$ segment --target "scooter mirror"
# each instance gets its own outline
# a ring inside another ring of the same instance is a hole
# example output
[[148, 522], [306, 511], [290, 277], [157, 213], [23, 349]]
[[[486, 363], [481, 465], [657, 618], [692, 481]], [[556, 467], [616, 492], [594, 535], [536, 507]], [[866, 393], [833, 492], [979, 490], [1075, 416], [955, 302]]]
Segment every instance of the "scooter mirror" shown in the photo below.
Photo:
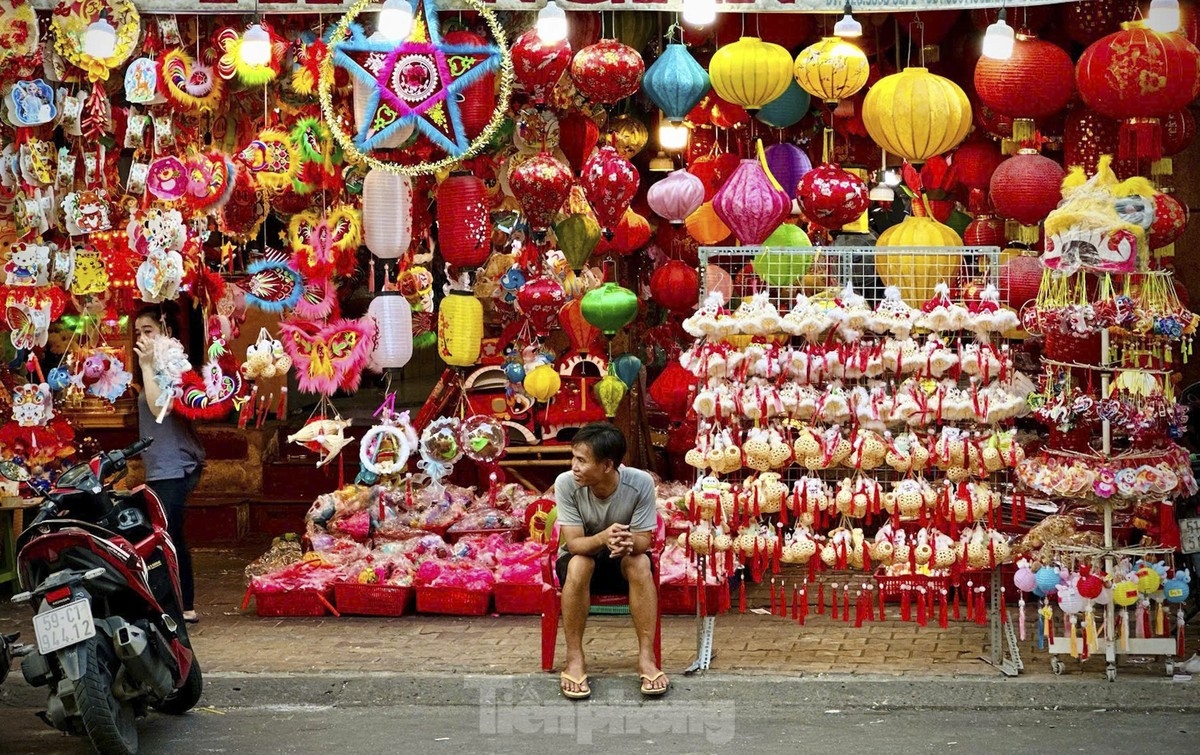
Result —
[[26, 468], [9, 460], [2, 460], [0, 463], [0, 474], [10, 480], [20, 482], [24, 482], [30, 480], [30, 474]]

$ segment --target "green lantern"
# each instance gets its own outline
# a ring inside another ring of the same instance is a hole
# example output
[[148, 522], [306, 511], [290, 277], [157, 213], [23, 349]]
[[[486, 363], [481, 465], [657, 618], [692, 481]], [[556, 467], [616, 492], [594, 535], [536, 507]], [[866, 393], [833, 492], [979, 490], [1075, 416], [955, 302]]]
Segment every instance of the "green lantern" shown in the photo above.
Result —
[[608, 418], [614, 418], [618, 409], [627, 392], [627, 386], [615, 374], [608, 374], [595, 384], [594, 389], [597, 398], [603, 407]]
[[608, 336], [612, 336], [620, 329], [634, 320], [638, 312], [639, 303], [635, 293], [613, 282], [609, 282], [588, 292], [582, 299], [581, 308], [585, 320]]
[[581, 271], [600, 240], [601, 230], [597, 222], [589, 215], [575, 214], [566, 218], [554, 226], [554, 231], [558, 241], [558, 245], [568, 262], [575, 271]]
[[782, 287], [793, 285], [805, 276], [816, 256], [816, 253], [796, 251], [798, 249], [811, 247], [811, 243], [805, 232], [798, 226], [790, 224], [782, 224], [763, 242], [763, 250], [754, 259], [752, 265], [755, 274], [769, 285]]

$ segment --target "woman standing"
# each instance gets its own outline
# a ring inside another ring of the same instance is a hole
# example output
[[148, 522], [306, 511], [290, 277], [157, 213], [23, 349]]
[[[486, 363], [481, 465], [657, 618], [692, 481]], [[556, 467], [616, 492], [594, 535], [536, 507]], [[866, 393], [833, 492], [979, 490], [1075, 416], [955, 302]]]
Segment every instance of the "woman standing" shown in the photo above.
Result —
[[177, 553], [182, 599], [183, 619], [192, 624], [200, 620], [194, 609], [194, 584], [191, 557], [186, 543], [184, 529], [186, 501], [198, 483], [204, 467], [205, 452], [189, 420], [171, 412], [172, 397], [162, 397], [163, 389], [156, 375], [154, 340], [161, 337], [173, 338], [178, 329], [174, 311], [156, 304], [142, 309], [134, 319], [135, 350], [141, 371], [143, 390], [138, 399], [140, 437], [152, 437], [155, 441], [143, 454], [146, 483], [162, 501], [168, 522], [168, 531]]

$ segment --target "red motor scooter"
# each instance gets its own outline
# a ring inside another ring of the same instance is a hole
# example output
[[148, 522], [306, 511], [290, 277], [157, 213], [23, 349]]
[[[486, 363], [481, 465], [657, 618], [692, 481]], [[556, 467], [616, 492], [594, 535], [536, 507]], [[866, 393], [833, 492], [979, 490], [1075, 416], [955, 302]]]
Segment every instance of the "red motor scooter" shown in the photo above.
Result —
[[[104, 755], [131, 755], [139, 749], [135, 719], [150, 709], [178, 715], [194, 707], [202, 692], [202, 672], [192, 651], [182, 613], [177, 561], [162, 504], [151, 490], [142, 485], [131, 491], [114, 491], [112, 486], [127, 472], [127, 460], [146, 449], [152, 441], [145, 438], [122, 450], [104, 453], [61, 474], [27, 529], [18, 537], [18, 572], [23, 591], [12, 602], [31, 602], [36, 612], [33, 621], [37, 649], [22, 661], [22, 675], [32, 686], [49, 686], [50, 694], [43, 720], [61, 731], [89, 737], [96, 750]], [[0, 473], [20, 479], [20, 466], [0, 462]]]

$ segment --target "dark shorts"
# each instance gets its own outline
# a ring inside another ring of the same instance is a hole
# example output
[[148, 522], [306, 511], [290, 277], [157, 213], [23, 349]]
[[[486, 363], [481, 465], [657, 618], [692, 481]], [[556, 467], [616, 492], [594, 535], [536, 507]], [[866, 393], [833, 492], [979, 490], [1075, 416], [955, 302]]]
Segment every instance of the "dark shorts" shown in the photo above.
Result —
[[[609, 550], [605, 548], [594, 557], [595, 565], [590, 584], [590, 593], [596, 595], [627, 595], [629, 591], [629, 586], [621, 570], [620, 559], [611, 559]], [[568, 553], [559, 556], [555, 566], [560, 586], [565, 583], [569, 561], [575, 555]]]

